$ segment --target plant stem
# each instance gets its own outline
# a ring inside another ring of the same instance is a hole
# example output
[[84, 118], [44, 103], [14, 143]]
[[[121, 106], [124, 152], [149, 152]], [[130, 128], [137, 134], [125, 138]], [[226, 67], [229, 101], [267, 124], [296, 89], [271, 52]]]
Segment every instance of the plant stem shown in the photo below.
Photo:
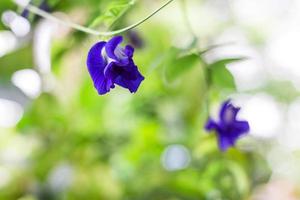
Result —
[[52, 15], [49, 13], [33, 5], [29, 4], [25, 7], [26, 9], [35, 14], [50, 20], [54, 21], [63, 25], [68, 26], [77, 30], [80, 31], [93, 35], [100, 36], [110, 36], [119, 34], [132, 29], [140, 25], [152, 17], [169, 4], [175, 0], [168, 0], [167, 2], [147, 16], [141, 20], [127, 27], [118, 30], [106, 32], [102, 32], [86, 27], [80, 25], [70, 21], [65, 21]]
[[194, 38], [198, 38], [197, 37], [194, 31], [193, 30], [191, 23], [189, 20], [187, 9], [186, 2], [185, 0], [181, 0], [181, 8], [183, 16], [183, 19], [186, 26], [189, 31]]

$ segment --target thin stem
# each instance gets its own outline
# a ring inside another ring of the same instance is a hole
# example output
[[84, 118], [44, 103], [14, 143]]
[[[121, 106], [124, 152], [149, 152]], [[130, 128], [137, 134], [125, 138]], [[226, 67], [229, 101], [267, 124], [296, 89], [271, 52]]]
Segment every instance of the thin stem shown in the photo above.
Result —
[[119, 20], [119, 19], [123, 18], [126, 13], [131, 9], [133, 4], [132, 3], [130, 7], [129, 5], [126, 9], [123, 10], [121, 14], [117, 17], [116, 16], [116, 20], [115, 18], [114, 21], [108, 26], [108, 30], [114, 29], [113, 28], [117, 23]]
[[198, 38], [197, 37], [194, 31], [193, 30], [191, 23], [189, 20], [187, 9], [186, 2], [185, 0], [181, 0], [181, 7], [183, 16], [184, 22], [186, 26], [194, 38]]
[[143, 19], [130, 26], [126, 27], [125, 28], [110, 32], [109, 31], [110, 35], [114, 35], [130, 30], [138, 26], [143, 23], [149, 19], [161, 10], [175, 0], [168, 0], [167, 2], [163, 4], [160, 8], [157, 9], [153, 12]]
[[118, 30], [107, 32], [102, 32], [92, 29], [85, 27], [70, 21], [66, 21], [62, 20], [39, 8], [35, 6], [30, 4], [25, 7], [23, 7], [35, 14], [50, 20], [54, 21], [63, 25], [68, 26], [77, 30], [90, 34], [98, 36], [110, 36], [122, 33], [123, 32], [130, 30], [138, 26], [143, 23], [149, 19], [165, 7], [173, 1], [175, 0], [168, 0], [167, 2], [163, 4], [160, 8], [157, 9], [149, 15], [143, 19], [129, 26]]
[[[207, 117], [208, 119], [210, 112], [210, 93], [212, 77], [211, 78], [211, 73], [210, 69], [208, 65], [205, 61], [206, 60], [201, 59], [201, 61], [203, 66], [202, 70], [203, 70], [204, 81], [205, 89], [203, 97], [204, 97], [204, 104]], [[198, 53], [199, 57], [201, 58], [202, 54], [200, 53]]]
[[103, 35], [106, 33], [102, 33], [97, 31], [80, 25], [72, 22], [70, 21], [65, 21], [52, 15], [49, 13], [33, 5], [28, 4], [25, 8], [31, 12], [35, 14], [40, 16], [58, 23], [64, 25], [64, 26], [68, 26], [77, 30], [88, 33], [94, 35]]

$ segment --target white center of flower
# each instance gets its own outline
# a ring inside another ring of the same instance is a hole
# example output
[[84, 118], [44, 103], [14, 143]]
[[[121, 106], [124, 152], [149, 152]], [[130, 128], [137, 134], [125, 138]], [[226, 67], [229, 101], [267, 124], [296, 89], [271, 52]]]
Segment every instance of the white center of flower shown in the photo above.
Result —
[[117, 46], [114, 52], [114, 54], [115, 54], [117, 58], [122, 59], [126, 58], [127, 56], [125, 53], [125, 51], [123, 47], [119, 46]]
[[102, 48], [101, 55], [101, 57], [103, 57], [105, 61], [109, 63], [115, 60], [110, 58], [109, 58], [106, 52], [105, 48]]
[[115, 54], [116, 59], [114, 59], [108, 56], [105, 48], [104, 47], [101, 51], [101, 58], [102, 56], [107, 63], [115, 62], [119, 60], [126, 59], [127, 57], [127, 55], [125, 53], [125, 49], [122, 47], [118, 45], [115, 49], [114, 52], [114, 56]]

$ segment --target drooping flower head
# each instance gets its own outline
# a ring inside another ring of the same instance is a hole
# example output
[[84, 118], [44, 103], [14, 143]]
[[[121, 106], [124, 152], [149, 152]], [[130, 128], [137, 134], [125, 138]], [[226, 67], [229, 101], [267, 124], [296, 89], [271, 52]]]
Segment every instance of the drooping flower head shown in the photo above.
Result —
[[107, 42], [103, 41], [96, 43], [90, 50], [88, 54], [87, 60], [87, 64], [88, 70], [93, 81], [95, 87], [100, 95], [106, 94], [111, 89], [115, 87], [115, 84], [128, 89], [131, 93], [135, 93], [137, 90], [140, 84], [145, 78], [139, 73], [138, 69], [133, 60], [134, 47], [128, 45], [124, 47], [120, 45], [123, 40], [122, 36], [115, 36]]
[[219, 149], [222, 151], [226, 151], [229, 147], [234, 146], [238, 138], [239, 138], [243, 135], [247, 134], [249, 131], [249, 125], [247, 121], [241, 121], [236, 119], [238, 113], [240, 109], [239, 107], [236, 107], [231, 104], [230, 100], [227, 101], [222, 104], [219, 114], [219, 119], [218, 121], [212, 120], [214, 119], [209, 118], [204, 128], [208, 131], [215, 131], [217, 135], [218, 139]]

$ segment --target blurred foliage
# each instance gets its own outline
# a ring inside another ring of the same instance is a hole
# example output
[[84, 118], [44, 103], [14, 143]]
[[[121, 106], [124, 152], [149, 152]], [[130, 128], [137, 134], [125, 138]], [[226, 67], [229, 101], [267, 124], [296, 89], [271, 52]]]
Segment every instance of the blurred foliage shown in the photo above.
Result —
[[229, 58], [227, 59], [219, 60], [214, 62], [209, 65], [209, 72], [211, 84], [221, 89], [227, 88], [234, 89], [235, 89], [235, 85], [233, 76], [232, 75], [228, 70], [226, 67], [226, 65], [231, 63], [240, 61], [244, 58]]
[[27, 68], [32, 68], [33, 64], [34, 66], [33, 59], [33, 53], [32, 46], [30, 45], [23, 47], [7, 55], [3, 56], [0, 60], [0, 66], [4, 66], [2, 67], [1, 68], [1, 81], [9, 82], [12, 75], [16, 70], [19, 70]]
[[[268, 167], [263, 159], [254, 152], [241, 152], [235, 149], [222, 154], [217, 148], [215, 137], [204, 132], [203, 127], [208, 114], [206, 110], [206, 90], [208, 85], [218, 94], [227, 89], [234, 90], [235, 86], [232, 75], [226, 68], [226, 64], [240, 60], [242, 58], [230, 58], [209, 64], [205, 63], [201, 55], [193, 53], [195, 42], [185, 48], [173, 47], [171, 39], [172, 31], [161, 25], [151, 23], [138, 29], [138, 33], [144, 41], [146, 47], [135, 50], [135, 61], [146, 78], [136, 94], [130, 94], [126, 90], [117, 88], [105, 96], [98, 96], [89, 77], [85, 64], [85, 59], [88, 49], [97, 38], [92, 38], [85, 34], [71, 32], [62, 38], [53, 39], [51, 53], [52, 67], [55, 83], [52, 90], [48, 90], [26, 105], [25, 115], [12, 134], [18, 134], [28, 140], [33, 138], [35, 146], [25, 142], [32, 150], [26, 162], [18, 165], [11, 181], [0, 189], [0, 199], [7, 200], [22, 199], [35, 200], [67, 199], [110, 200], [118, 199], [129, 200], [170, 200], [183, 199], [190, 200], [247, 199], [255, 185], [265, 182], [270, 174]], [[112, 26], [116, 22], [125, 27], [127, 13], [137, 2], [126, 0], [111, 1], [107, 0], [49, 0], [48, 3], [52, 11], [62, 11], [68, 14], [73, 10], [84, 10], [87, 15], [84, 23], [95, 28]], [[33, 38], [32, 33], [21, 47], [0, 58], [0, 72], [1, 84], [9, 85], [12, 74], [19, 69], [35, 67], [32, 45]], [[168, 171], [162, 165], [162, 156], [166, 148], [172, 144], [183, 144], [189, 151], [192, 161], [187, 168], [176, 171]], [[18, 9], [8, 0], [1, 0], [0, 12], [9, 9]], [[57, 186], [53, 185], [53, 173], [65, 165], [65, 172], [55, 178]], [[40, 19], [29, 18], [33, 24], [39, 23]], [[71, 173], [71, 177], [64, 177], [65, 173]], [[149, 12], [145, 7], [140, 13]], [[33, 1], [37, 6], [41, 1]], [[214, 99], [220, 103], [222, 99]], [[47, 84], [47, 78], [42, 82]]]
[[172, 81], [181, 75], [186, 71], [193, 67], [197, 64], [197, 61], [200, 61], [200, 58], [197, 54], [180, 55], [184, 53], [185, 52], [181, 52], [182, 50], [174, 48], [170, 48], [172, 49], [168, 50], [167, 55], [165, 55], [164, 61], [165, 73], [165, 77], [167, 80]]

